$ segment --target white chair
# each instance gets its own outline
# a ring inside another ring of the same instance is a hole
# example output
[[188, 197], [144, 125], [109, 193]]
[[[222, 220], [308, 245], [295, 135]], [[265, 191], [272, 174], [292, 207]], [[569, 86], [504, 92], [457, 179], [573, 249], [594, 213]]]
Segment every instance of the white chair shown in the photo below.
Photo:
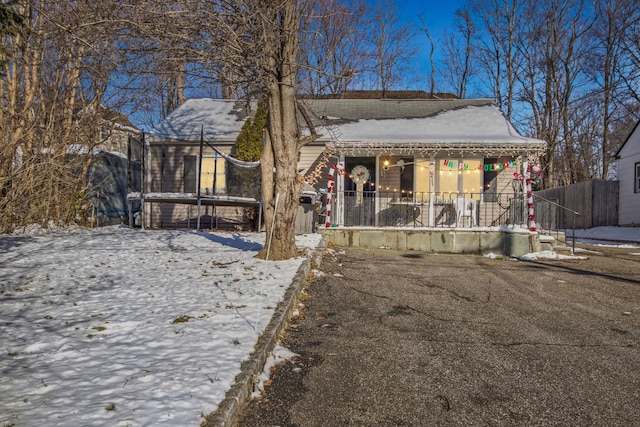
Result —
[[464, 226], [465, 218], [468, 218], [469, 223], [469, 227], [476, 226], [477, 224], [477, 217], [476, 213], [477, 201], [473, 199], [469, 199], [464, 197], [459, 197], [454, 200], [454, 204], [456, 212], [456, 227]]

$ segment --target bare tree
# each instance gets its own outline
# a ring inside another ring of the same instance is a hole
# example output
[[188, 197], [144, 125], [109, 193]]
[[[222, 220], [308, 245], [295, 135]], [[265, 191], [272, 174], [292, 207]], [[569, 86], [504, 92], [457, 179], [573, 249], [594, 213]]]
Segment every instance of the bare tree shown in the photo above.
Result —
[[[625, 71], [621, 76], [629, 94], [634, 99], [636, 103], [640, 102], [640, 8], [636, 7], [627, 8], [628, 14], [626, 31], [627, 35], [622, 42], [625, 55], [628, 61]], [[630, 0], [632, 7], [635, 3]]]
[[430, 75], [429, 80], [429, 93], [433, 96], [435, 89], [435, 81], [436, 69], [434, 56], [435, 50], [435, 45], [432, 37], [425, 20], [424, 16], [420, 16], [421, 28], [422, 32], [424, 33], [428, 40], [430, 49], [429, 50]]
[[400, 24], [397, 17], [397, 10], [395, 1], [384, 1], [378, 0], [371, 11], [366, 33], [369, 38], [369, 43], [371, 47], [371, 64], [370, 69], [375, 78], [377, 89], [381, 90], [383, 94], [405, 79], [407, 75], [412, 73], [410, 59], [414, 57], [416, 49], [412, 47], [412, 42], [415, 36], [411, 27], [407, 24]]
[[301, 40], [299, 58], [299, 75], [301, 91], [312, 95], [333, 94], [344, 92], [353, 81], [359, 79], [358, 75], [365, 67], [367, 56], [363, 38], [358, 36], [362, 29], [366, 4], [362, 1], [345, 2], [340, 0], [313, 0], [306, 3], [302, 13], [302, 25], [300, 33]]
[[523, 63], [521, 71], [518, 76], [522, 90], [522, 99], [532, 111], [531, 127], [533, 135], [548, 142], [543, 164], [545, 186], [552, 186], [558, 181], [554, 173], [555, 157], [560, 143], [564, 142], [570, 156], [574, 159], [572, 135], [569, 131], [569, 109], [576, 93], [575, 89], [585, 75], [580, 72], [581, 55], [585, 52], [578, 45], [590, 22], [589, 16], [584, 13], [584, 0], [546, 0], [530, 5], [526, 12], [528, 19], [518, 43], [519, 52], [522, 56]]
[[465, 98], [470, 80], [474, 73], [473, 54], [473, 44], [476, 34], [476, 27], [469, 10], [465, 8], [459, 9], [455, 12], [456, 28], [456, 33], [449, 33], [444, 43], [445, 58], [444, 60], [447, 73], [447, 79], [453, 90], [456, 95], [461, 98]]
[[478, 64], [489, 77], [486, 81], [489, 85], [494, 98], [504, 113], [507, 119], [511, 120], [514, 111], [515, 95], [517, 88], [516, 74], [518, 70], [518, 59], [516, 49], [516, 42], [519, 34], [522, 16], [522, 9], [521, 0], [469, 0], [468, 6], [477, 23], [478, 33], [475, 42], [477, 49]]
[[[86, 181], [85, 176], [91, 157], [91, 149], [97, 142], [105, 110], [101, 107], [108, 89], [110, 78], [117, 62], [111, 36], [114, 32], [112, 27], [113, 3], [97, 4], [84, 0], [66, 2], [39, 0], [19, 0], [12, 6], [18, 14], [25, 17], [24, 23], [28, 30], [18, 31], [5, 37], [5, 46], [9, 54], [5, 64], [0, 90], [3, 106], [0, 115], [0, 125], [3, 130], [0, 157], [0, 188], [4, 196], [0, 201], [0, 209], [3, 213], [0, 226], [4, 230], [30, 223], [65, 222], [84, 219]], [[88, 156], [69, 156], [70, 148], [79, 145], [87, 148]]]
[[597, 16], [592, 33], [593, 42], [587, 64], [587, 70], [598, 86], [598, 90], [591, 98], [596, 98], [595, 102], [601, 106], [602, 133], [599, 135], [601, 164], [600, 178], [607, 180], [613, 156], [617, 150], [619, 143], [612, 141], [613, 122], [624, 119], [627, 113], [625, 105], [628, 101], [628, 83], [632, 81], [637, 85], [640, 80], [633, 76], [634, 72], [631, 59], [624, 45], [632, 39], [632, 32], [634, 21], [640, 19], [640, 14], [635, 2], [627, 0], [605, 0], [595, 4]]

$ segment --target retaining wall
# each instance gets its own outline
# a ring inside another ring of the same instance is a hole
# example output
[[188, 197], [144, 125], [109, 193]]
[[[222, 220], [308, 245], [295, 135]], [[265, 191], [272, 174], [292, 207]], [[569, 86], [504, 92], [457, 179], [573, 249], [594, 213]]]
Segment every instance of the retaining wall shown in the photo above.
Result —
[[531, 233], [526, 230], [509, 230], [505, 229], [493, 230], [451, 229], [439, 230], [364, 228], [330, 228], [317, 230], [324, 235], [326, 240], [338, 246], [368, 248], [384, 248], [403, 251], [417, 251], [438, 253], [471, 254], [486, 254], [491, 253], [514, 257], [521, 257], [526, 254], [541, 251], [541, 245], [538, 233]]

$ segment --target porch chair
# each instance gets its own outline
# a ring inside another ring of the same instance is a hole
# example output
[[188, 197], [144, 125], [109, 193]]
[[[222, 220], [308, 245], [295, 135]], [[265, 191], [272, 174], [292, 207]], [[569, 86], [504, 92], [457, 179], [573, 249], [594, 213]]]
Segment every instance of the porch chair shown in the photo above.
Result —
[[456, 212], [456, 227], [459, 227], [464, 224], [465, 217], [469, 219], [469, 227], [476, 226], [477, 224], [477, 217], [476, 213], [477, 201], [473, 199], [469, 199], [464, 197], [459, 197], [454, 200], [454, 205]]

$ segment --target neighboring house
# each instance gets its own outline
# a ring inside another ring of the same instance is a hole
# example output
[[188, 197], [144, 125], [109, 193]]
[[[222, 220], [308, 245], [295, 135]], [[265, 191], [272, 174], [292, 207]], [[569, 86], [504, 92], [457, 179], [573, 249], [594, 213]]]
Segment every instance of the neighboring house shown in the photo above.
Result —
[[638, 122], [621, 147], [618, 151], [615, 156], [618, 160], [619, 198], [619, 217], [618, 224], [621, 226], [636, 226], [640, 225], [640, 122]]
[[110, 111], [106, 111], [101, 123], [97, 137], [96, 148], [111, 152], [115, 152], [130, 155], [132, 160], [136, 161], [140, 161], [141, 151], [141, 131], [130, 122], [127, 117], [119, 113]]
[[[359, 93], [350, 98], [340, 97], [301, 99], [321, 137], [303, 148], [300, 154], [298, 170], [316, 189], [327, 192], [329, 167], [340, 164], [345, 166], [337, 176], [330, 222], [339, 225], [356, 225], [471, 226], [526, 222], [527, 206], [524, 186], [528, 159], [542, 153], [547, 145], [544, 141], [520, 136], [491, 100], [417, 97], [411, 92], [408, 99], [370, 97]], [[225, 153], [230, 153], [245, 119], [255, 112], [255, 105], [237, 101], [206, 99], [194, 99], [186, 102], [157, 127], [147, 139], [148, 148], [146, 192], [194, 193], [199, 177], [201, 193], [245, 196], [228, 192], [228, 163], [211, 149], [209, 143]], [[171, 205], [150, 207], [148, 226], [166, 226], [185, 221], [194, 215], [187, 208]], [[201, 172], [197, 172], [202, 132], [204, 141]]]
[[[92, 145], [92, 161], [88, 171], [88, 184], [87, 193], [90, 204], [88, 215], [90, 223], [99, 226], [111, 225], [130, 222], [129, 209], [139, 210], [139, 203], [129, 204], [127, 196], [129, 192], [140, 191], [141, 185], [141, 170], [142, 148], [141, 131], [131, 123], [125, 115], [101, 107], [99, 127]], [[83, 144], [79, 144], [74, 147], [69, 147], [68, 152], [74, 154], [88, 154], [89, 147]]]

